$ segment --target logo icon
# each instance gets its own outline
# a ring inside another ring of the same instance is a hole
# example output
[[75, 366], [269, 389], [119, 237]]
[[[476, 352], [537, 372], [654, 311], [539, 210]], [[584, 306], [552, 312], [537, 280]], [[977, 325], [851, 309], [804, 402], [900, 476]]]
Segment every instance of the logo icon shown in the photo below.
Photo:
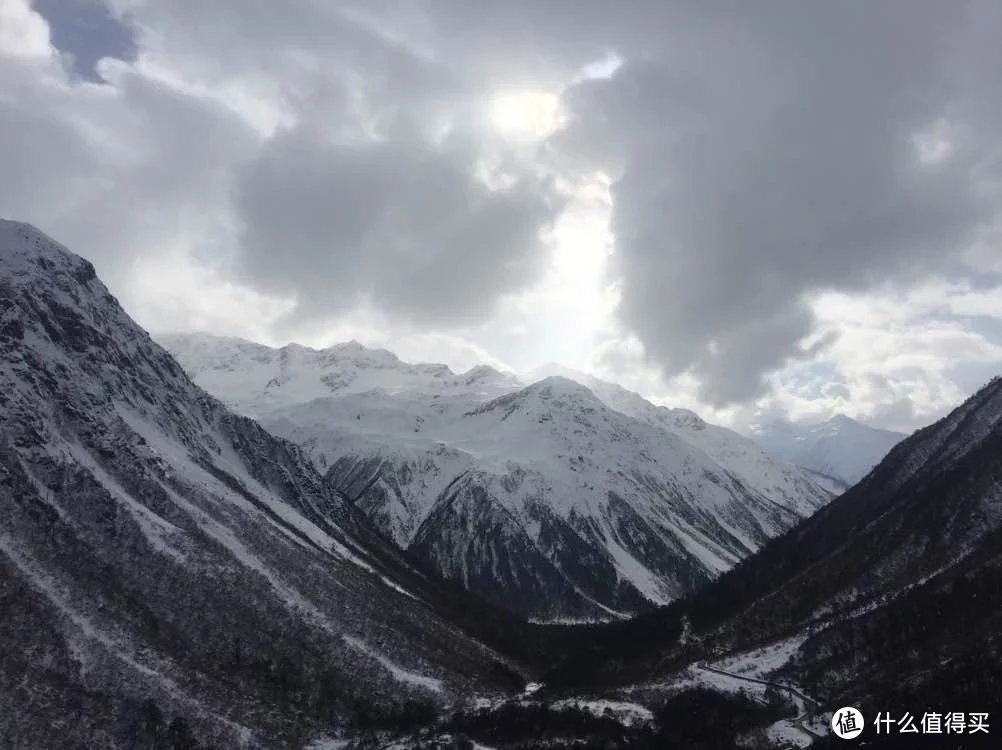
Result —
[[860, 711], [852, 707], [844, 707], [834, 713], [831, 724], [832, 729], [837, 736], [843, 739], [852, 739], [856, 737], [863, 731], [864, 725], [864, 719]]

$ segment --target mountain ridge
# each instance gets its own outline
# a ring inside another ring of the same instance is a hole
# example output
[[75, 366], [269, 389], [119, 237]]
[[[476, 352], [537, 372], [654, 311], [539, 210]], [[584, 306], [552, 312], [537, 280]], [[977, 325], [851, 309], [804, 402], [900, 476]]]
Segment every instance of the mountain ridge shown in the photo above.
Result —
[[[386, 742], [450, 741], [469, 730], [479, 740], [505, 734], [532, 742], [556, 724], [571, 742], [602, 737], [632, 747], [662, 746], [721, 723], [722, 736], [759, 727], [747, 739], [818, 741], [837, 706], [855, 705], [871, 718], [877, 711], [1002, 708], [1002, 378], [997, 377], [939, 422], [902, 441], [858, 485], [689, 595], [625, 623], [535, 627], [478, 604], [468, 593], [438, 582], [375, 530], [361, 508], [370, 493], [345, 494], [318, 473], [310, 447], [278, 438], [201, 390], [123, 311], [88, 264], [28, 225], [0, 221], [0, 638], [10, 646], [0, 657], [0, 735], [15, 746], [153, 746], [166, 741], [177, 746], [339, 746], [375, 729]], [[461, 435], [472, 455], [512, 433], [529, 453], [519, 422], [543, 427], [535, 437], [559, 443], [568, 478], [588, 486], [590, 456], [576, 448], [603, 435], [621, 434], [623, 452], [640, 455], [653, 434], [653, 464], [713, 467], [711, 455], [682, 438], [690, 430], [712, 451], [740, 445], [693, 415], [634, 404], [653, 424], [614, 409], [584, 384], [550, 378], [505, 394], [476, 391], [483, 410], [469, 409], [468, 390], [441, 394], [429, 410], [400, 417], [397, 400], [412, 404], [416, 392], [379, 388], [296, 406], [338, 408], [377, 441], [384, 424], [351, 408], [389, 403], [410, 441], [398, 450], [457, 450], [430, 438], [435, 415], [478, 429]], [[538, 589], [514, 588], [528, 596], [590, 597], [600, 583], [614, 588], [611, 603], [630, 605], [634, 596], [591, 545], [576, 550], [571, 534], [610, 532], [621, 543], [653, 528], [641, 505], [610, 491], [599, 514], [549, 518], [560, 507], [542, 503], [512, 525], [504, 494], [533, 481], [532, 465], [507, 459], [460, 469], [435, 496], [434, 519], [416, 530], [426, 562], [457, 541], [483, 540], [487, 554], [472, 557], [495, 585], [523, 537], [509, 533], [531, 520], [550, 544], [524, 549]], [[726, 471], [705, 489], [728, 508]], [[465, 514], [487, 532], [454, 536]], [[697, 730], [680, 736], [671, 721], [687, 715]], [[549, 667], [544, 682], [521, 692], [525, 678]], [[742, 699], [765, 707], [751, 724]], [[447, 706], [452, 718], [435, 720], [435, 711]], [[583, 580], [572, 573], [575, 563], [589, 569]], [[784, 710], [777, 691], [796, 704]]]
[[[410, 700], [438, 706], [474, 693], [497, 694], [515, 675], [509, 659], [466, 633], [468, 623], [445, 615], [441, 602], [462, 600], [416, 570], [370, 528], [368, 520], [327, 486], [300, 448], [232, 412], [192, 383], [174, 360], [128, 317], [97, 277], [92, 265], [27, 224], [0, 221], [0, 583], [0, 634], [10, 647], [0, 659], [0, 737], [25, 746], [134, 744], [170, 725], [218, 746], [305, 745], [325, 733], [344, 731], [364, 701], [366, 716], [394, 718]], [[68, 722], [83, 712], [88, 722]]]
[[[656, 693], [655, 686], [682, 683], [706, 664], [748, 663], [774, 682], [793, 685], [813, 696], [828, 713], [843, 705], [860, 706], [868, 717], [889, 708], [915, 710], [923, 706], [956, 705], [999, 706], [1002, 588], [1002, 378], [997, 377], [945, 417], [902, 441], [862, 482], [689, 598], [629, 622], [596, 631], [589, 647], [569, 657], [547, 679], [554, 685], [624, 685], [626, 690]], [[761, 653], [782, 650], [784, 658], [770, 662]]]
[[[352, 362], [315, 359], [289, 372], [270, 406], [263, 394], [276, 366], [256, 373], [256, 386], [229, 376], [231, 371], [243, 372], [238, 359], [223, 359], [221, 375], [206, 374], [206, 361], [180, 336], [167, 342], [192, 373], [208, 386], [238, 388], [218, 393], [239, 408], [257, 412], [269, 429], [303, 446], [334, 487], [351, 498], [393, 538], [439, 572], [528, 617], [557, 620], [616, 616], [684, 595], [827, 501], [832, 493], [799, 471], [774, 461], [759, 446], [729, 430], [709, 425], [689, 411], [664, 409], [613, 385], [557, 376], [528, 384], [484, 366], [460, 375], [429, 376], [424, 366], [397, 362], [390, 369], [360, 373]], [[479, 545], [487, 532], [507, 540], [506, 546]], [[493, 570], [507, 571], [503, 587], [489, 580]], [[661, 555], [676, 561], [678, 572], [659, 560]], [[520, 588], [538, 592], [527, 598]], [[275, 361], [275, 350], [262, 356]]]
[[752, 437], [777, 456], [810, 470], [836, 479], [850, 486], [861, 480], [897, 444], [907, 436], [903, 433], [875, 428], [840, 413], [823, 422], [815, 423], [794, 423], [778, 420], [752, 430]]

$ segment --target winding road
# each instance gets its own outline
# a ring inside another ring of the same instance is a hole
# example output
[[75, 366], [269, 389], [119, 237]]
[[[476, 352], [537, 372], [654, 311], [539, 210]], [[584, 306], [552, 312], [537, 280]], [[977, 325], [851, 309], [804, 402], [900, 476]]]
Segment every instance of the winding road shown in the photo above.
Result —
[[823, 737], [807, 727], [807, 720], [818, 711], [820, 704], [796, 688], [786, 684], [753, 677], [749, 677], [708, 666], [704, 663], [696, 663], [696, 668], [736, 680], [768, 686], [785, 692], [792, 696], [801, 706], [801, 714], [789, 720], [791, 725], [808, 737], [809, 744]]

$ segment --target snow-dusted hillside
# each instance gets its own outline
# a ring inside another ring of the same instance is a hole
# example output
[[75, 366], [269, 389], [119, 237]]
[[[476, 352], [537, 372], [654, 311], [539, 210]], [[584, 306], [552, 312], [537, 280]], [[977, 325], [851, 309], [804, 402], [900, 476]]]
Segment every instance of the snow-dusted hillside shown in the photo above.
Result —
[[818, 497], [818, 485], [831, 491], [831, 483], [810, 474], [768, 452], [753, 440], [727, 428], [708, 423], [689, 409], [657, 406], [638, 394], [620, 386], [559, 365], [548, 365], [526, 376], [531, 380], [554, 375], [568, 378], [586, 386], [609, 407], [652, 426], [664, 429], [703, 451], [752, 489], [797, 510], [802, 515], [807, 516], [818, 508], [813, 498]]
[[324, 481], [301, 450], [232, 412], [191, 382], [174, 360], [130, 319], [98, 279], [92, 266], [28, 225], [0, 220], [0, 631], [5, 647], [0, 663], [0, 734], [12, 747], [136, 746], [154, 716], [184, 721], [195, 735], [218, 747], [304, 746], [321, 731], [331, 733], [348, 720], [360, 698], [377, 714], [412, 696], [436, 703], [490, 688], [485, 681], [498, 657], [435, 612], [431, 584], [405, 564]]
[[445, 364], [407, 364], [387, 350], [366, 348], [354, 340], [317, 351], [294, 343], [275, 349], [241, 339], [203, 334], [158, 335], [158, 341], [179, 361], [193, 380], [228, 405], [251, 417], [272, 417], [280, 408], [299, 405], [324, 396], [346, 396], [381, 389], [390, 394], [413, 392], [490, 398], [518, 387], [521, 383], [515, 375], [498, 371], [488, 366], [475, 367], [464, 373], [454, 373]]
[[843, 415], [837, 415], [822, 423], [801, 425], [777, 421], [758, 429], [754, 434], [755, 439], [769, 452], [806, 469], [834, 478], [850, 486], [862, 479], [876, 465], [906, 436], [902, 433], [873, 428]]
[[528, 384], [484, 366], [459, 375], [440, 365], [412, 365], [353, 343], [318, 351], [292, 345], [275, 350], [234, 339], [176, 335], [162, 339], [195, 380], [238, 409], [259, 415], [268, 429], [303, 446], [330, 483], [412, 553], [470, 589], [526, 615], [545, 619], [613, 616], [684, 596], [830, 500], [830, 493], [798, 469], [773, 459], [751, 440], [704, 422], [691, 412], [657, 407], [624, 389], [574, 373]]
[[[486, 592], [499, 585], [509, 599], [521, 599], [521, 609], [550, 617], [581, 608], [572, 592], [607, 609], [631, 611], [639, 606], [635, 593], [660, 604], [688, 593], [800, 519], [796, 508], [752, 490], [703, 451], [666, 432], [609, 408], [584, 386], [563, 378], [548, 378], [468, 412], [455, 425], [448, 444], [461, 447], [475, 458], [471, 467], [440, 495], [410, 544], [411, 549], [451, 577], [459, 578], [474, 590]], [[542, 559], [524, 567], [522, 556], [512, 555], [510, 538]], [[525, 589], [538, 588], [545, 601], [566, 601], [564, 611], [540, 606], [539, 598], [526, 595]], [[569, 590], [554, 598], [552, 587], [565, 581]], [[821, 505], [823, 494], [797, 500]], [[493, 519], [485, 530], [484, 517]]]

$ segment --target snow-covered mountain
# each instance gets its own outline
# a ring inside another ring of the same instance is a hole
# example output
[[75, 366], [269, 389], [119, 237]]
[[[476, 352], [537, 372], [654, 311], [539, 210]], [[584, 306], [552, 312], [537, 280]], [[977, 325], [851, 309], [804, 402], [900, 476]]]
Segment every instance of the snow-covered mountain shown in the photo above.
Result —
[[470, 396], [485, 399], [508, 392], [522, 384], [514, 374], [500, 372], [484, 364], [459, 375], [443, 364], [407, 364], [387, 350], [366, 348], [354, 340], [320, 350], [292, 344], [276, 349], [234, 337], [223, 337], [206, 334], [166, 334], [157, 337], [199, 385], [248, 417], [270, 417], [284, 407], [297, 406], [322, 397], [352, 395], [380, 390], [392, 395], [409, 393]]
[[127, 316], [87, 263], [27, 224], [0, 220], [0, 637], [0, 736], [9, 747], [162, 747], [157, 737], [192, 738], [219, 747], [302, 747], [323, 734], [336, 734], [361, 709], [367, 717], [392, 715], [413, 698], [431, 706], [491, 690], [502, 659], [439, 612], [444, 589], [412, 569], [352, 506], [327, 485], [301, 450], [229, 410], [194, 384], [170, 356]]
[[[629, 684], [626, 694], [662, 695], [706, 677], [713, 689], [734, 692], [758, 680], [809, 698], [816, 711], [801, 708], [800, 719], [786, 725], [801, 747], [816, 741], [819, 725], [809, 726], [810, 712], [824, 716], [821, 732], [839, 706], [856, 705], [868, 718], [880, 711], [901, 714], [913, 706], [982, 705], [989, 712], [999, 711], [1002, 674], [1002, 378], [996, 377], [948, 416], [902, 440], [862, 481], [741, 565], [706, 586], [690, 600], [598, 633], [577, 658], [567, 658], [562, 673], [548, 676], [555, 682], [599, 685], [609, 691], [610, 676]], [[990, 737], [971, 747], [993, 747]]]
[[876, 465], [906, 436], [902, 433], [870, 427], [844, 415], [837, 415], [824, 422], [813, 424], [795, 424], [777, 420], [754, 431], [754, 438], [770, 453], [807, 469], [838, 480], [850, 486], [862, 479]]
[[483, 366], [458, 375], [442, 365], [405, 364], [389, 353], [347, 343], [318, 351], [292, 345], [275, 350], [234, 339], [180, 335], [161, 338], [196, 381], [239, 410], [259, 416], [268, 429], [303, 446], [330, 483], [418, 559], [475, 592], [519, 613], [538, 618], [607, 618], [673, 600], [697, 588], [830, 500], [830, 492], [793, 466], [775, 460], [753, 442], [721, 427], [708, 425], [691, 412], [661, 408], [621, 388], [574, 373], [528, 382]]
[[[523, 744], [550, 721], [574, 738], [632, 731], [677, 694], [677, 710], [702, 715], [685, 692], [695, 686], [727, 692], [778, 690], [795, 701], [798, 714], [767, 726], [813, 740], [837, 705], [903, 712], [917, 705], [997, 708], [1002, 601], [1002, 380], [996, 379], [946, 418], [906, 439], [855, 487], [686, 601], [604, 628], [533, 628], [421, 573], [371, 526], [368, 515], [409, 546], [410, 554], [517, 610], [543, 617], [607, 614], [671, 595], [727, 566], [825, 500], [825, 493], [801, 474], [730, 431], [707, 424], [689, 411], [659, 408], [616, 386], [565, 371], [528, 384], [484, 367], [459, 375], [439, 366], [411, 365], [354, 344], [317, 352], [293, 346], [293, 355], [230, 340], [231, 350], [258, 356], [258, 372], [231, 353], [201, 372], [237, 384], [235, 402], [258, 403], [277, 431], [289, 430], [305, 447], [276, 437], [206, 393], [126, 315], [86, 263], [28, 225], [0, 221], [0, 639], [0, 745], [15, 747], [337, 747], [363, 727], [381, 729], [383, 745], [414, 746], [440, 731], [442, 743], [458, 741], [456, 727], [479, 728], [481, 741], [520, 724]], [[501, 694], [546, 669], [546, 685], [501, 706]], [[553, 713], [570, 704], [600, 716], [586, 731], [579, 716]], [[449, 720], [434, 722], [435, 706], [449, 706]], [[677, 727], [659, 729], [677, 741]]]
[[[776, 455], [770, 453], [755, 441], [727, 428], [709, 423], [689, 409], [658, 406], [636, 393], [621, 386], [560, 365], [551, 364], [525, 375], [525, 379], [533, 381], [550, 376], [562, 376], [586, 386], [604, 403], [615, 410], [658, 428], [664, 429], [704, 452], [750, 487], [763, 494], [773, 498], [782, 498], [783, 502], [795, 507], [799, 499], [813, 497], [819, 485], [830, 492], [837, 491], [831, 482], [810, 472], [806, 473]], [[801, 515], [809, 515], [817, 508], [812, 502], [797, 509]]]

